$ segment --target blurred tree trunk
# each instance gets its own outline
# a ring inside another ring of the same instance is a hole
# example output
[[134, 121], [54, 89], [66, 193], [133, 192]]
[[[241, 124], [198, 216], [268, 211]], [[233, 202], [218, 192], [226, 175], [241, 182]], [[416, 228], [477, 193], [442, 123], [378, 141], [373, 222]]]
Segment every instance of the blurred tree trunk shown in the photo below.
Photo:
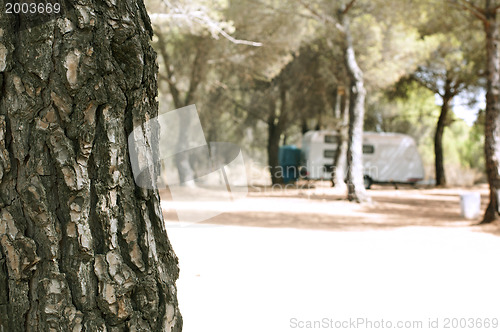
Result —
[[269, 104], [270, 109], [268, 120], [268, 141], [267, 148], [269, 171], [270, 169], [272, 184], [279, 184], [283, 183], [283, 171], [279, 164], [279, 145], [281, 140], [281, 136], [284, 131], [286, 125], [287, 99], [287, 91], [283, 84], [280, 84], [279, 93], [280, 91], [280, 98], [279, 115], [276, 114], [276, 109], [277, 107], [276, 102], [273, 98]]
[[268, 128], [268, 143], [267, 147], [268, 161], [272, 184], [276, 184], [283, 183], [282, 171], [280, 170], [279, 163], [279, 152], [280, 134], [275, 124], [270, 124]]
[[330, 93], [328, 93], [328, 99], [330, 103], [332, 110], [332, 114], [334, 118], [339, 119], [340, 117], [340, 108], [338, 107], [337, 106], [339, 94], [339, 88], [336, 84], [332, 89]]
[[[178, 309], [175, 281], [178, 277], [177, 259], [168, 240], [162, 216], [158, 191], [138, 188], [134, 183], [127, 144], [128, 135], [136, 127], [157, 116], [156, 54], [149, 45], [152, 31], [143, 1], [125, 0], [117, 2], [79, 2], [78, 10], [67, 12], [60, 18], [26, 30], [17, 16], [0, 13], [0, 154], [0, 331], [182, 331], [182, 319]], [[158, 136], [145, 137], [152, 150], [158, 149]], [[158, 165], [149, 165], [150, 169], [158, 170]]]
[[[187, 186], [196, 187], [195, 183], [192, 181], [195, 177], [194, 175], [194, 171], [189, 158], [190, 154], [188, 153], [178, 153], [175, 157], [175, 162], [179, 178], [179, 184], [182, 186]], [[189, 127], [190, 129], [192, 125], [190, 117], [179, 114], [179, 118], [178, 125], [179, 129], [177, 140], [177, 147], [178, 151], [185, 151], [189, 150], [190, 132]]]
[[348, 131], [349, 126], [348, 119], [349, 114], [346, 110], [347, 102], [347, 91], [344, 89], [343, 93], [340, 96], [339, 118], [338, 135], [338, 140], [336, 153], [335, 153], [332, 178], [332, 184], [334, 187], [343, 189], [346, 187], [345, 180], [345, 176], [347, 164], [347, 160], [348, 138], [349, 138]]
[[453, 97], [451, 90], [450, 80], [445, 81], [445, 90], [442, 96], [443, 101], [439, 118], [436, 127], [435, 135], [434, 139], [435, 161], [435, 172], [436, 186], [446, 186], [446, 181], [444, 165], [443, 142], [442, 143], [444, 130], [448, 124], [449, 110], [450, 103]]
[[348, 15], [342, 14], [342, 25], [344, 29], [345, 43], [345, 60], [346, 66], [351, 82], [349, 109], [349, 130], [347, 158], [347, 164], [348, 170], [347, 174], [348, 200], [359, 202], [371, 201], [364, 187], [362, 153], [364, 118], [365, 110], [364, 106], [366, 93], [364, 86], [363, 72], [358, 65], [356, 60], [350, 29]]
[[304, 117], [301, 121], [301, 133], [304, 134], [310, 130], [308, 126], [307, 121]]
[[[177, 83], [178, 79], [171, 63], [171, 59], [167, 47], [167, 42], [165, 37], [160, 30], [155, 28], [158, 41], [158, 47], [163, 61], [164, 73], [159, 76], [167, 82], [174, 106], [177, 109], [190, 105], [194, 102], [197, 90], [206, 75], [207, 69], [207, 65], [206, 61], [209, 50], [209, 44], [204, 37], [191, 37], [196, 39], [196, 50], [190, 68], [190, 72], [187, 91], [183, 94]], [[189, 153], [180, 153], [175, 156], [175, 161], [181, 185], [186, 185], [186, 182], [194, 178], [194, 171], [189, 158]], [[177, 141], [178, 144], [177, 151], [185, 151], [189, 149], [190, 133], [189, 129], [192, 125], [190, 117], [184, 116], [180, 116], [178, 126], [186, 130], [179, 130]], [[193, 182], [188, 182], [193, 185]]]
[[492, 222], [498, 218], [499, 208], [500, 176], [500, 58], [498, 25], [496, 17], [497, 11], [496, 3], [486, 2], [484, 27], [486, 35], [487, 61], [487, 86], [486, 101], [485, 124], [485, 151], [486, 169], [490, 192], [489, 196], [490, 200], [487, 209], [483, 218], [482, 223], [488, 223]]

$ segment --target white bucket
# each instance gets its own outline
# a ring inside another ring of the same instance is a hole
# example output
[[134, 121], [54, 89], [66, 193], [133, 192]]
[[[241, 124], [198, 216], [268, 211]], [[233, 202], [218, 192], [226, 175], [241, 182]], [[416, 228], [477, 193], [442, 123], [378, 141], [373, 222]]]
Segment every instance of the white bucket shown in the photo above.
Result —
[[475, 219], [479, 217], [480, 213], [480, 193], [474, 192], [469, 193], [465, 193], [460, 195], [461, 214], [464, 218], [469, 219]]

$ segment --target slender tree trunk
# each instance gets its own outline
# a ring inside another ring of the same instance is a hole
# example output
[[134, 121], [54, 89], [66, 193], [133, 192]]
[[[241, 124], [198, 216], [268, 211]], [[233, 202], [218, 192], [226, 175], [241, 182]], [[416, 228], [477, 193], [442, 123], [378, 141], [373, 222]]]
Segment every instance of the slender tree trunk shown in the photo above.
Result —
[[337, 107], [339, 93], [338, 90], [339, 90], [338, 86], [334, 86], [331, 93], [329, 94], [329, 98], [330, 104], [332, 108], [333, 117], [339, 119], [340, 117], [340, 109], [341, 108]]
[[318, 112], [317, 117], [317, 123], [315, 129], [315, 130], [319, 130], [318, 131], [323, 129], [323, 123], [322, 116], [321, 112]]
[[439, 118], [437, 123], [436, 128], [434, 139], [435, 161], [435, 172], [436, 186], [446, 186], [446, 180], [444, 166], [443, 143], [442, 141], [443, 137], [444, 130], [447, 125], [449, 109], [451, 98], [448, 93], [448, 89], [447, 88], [444, 97]]
[[345, 36], [345, 57], [346, 67], [351, 80], [351, 85], [349, 109], [349, 136], [347, 156], [348, 173], [347, 171], [348, 201], [365, 202], [371, 200], [364, 187], [362, 156], [363, 135], [364, 115], [365, 111], [364, 106], [366, 91], [364, 87], [363, 73], [357, 63], [353, 46], [347, 14], [342, 17]]
[[301, 133], [304, 134], [310, 130], [308, 127], [307, 120], [304, 118], [302, 118], [301, 125]]
[[[158, 45], [159, 51], [163, 60], [164, 73], [163, 77], [166, 79], [175, 109], [191, 105], [195, 99], [196, 92], [206, 72], [206, 57], [208, 53], [208, 47], [207, 43], [203, 37], [197, 37], [197, 47], [191, 67], [191, 73], [189, 79], [189, 86], [183, 97], [176, 81], [175, 73], [171, 67], [171, 62], [167, 47], [167, 43], [161, 31], [157, 31], [156, 35], [158, 39]], [[175, 156], [175, 161], [178, 173], [180, 184], [183, 186], [189, 184], [194, 186], [194, 182], [186, 182], [193, 179], [194, 171], [189, 158], [189, 153], [180, 153]], [[177, 138], [178, 145], [177, 148], [178, 151], [185, 151], [189, 149], [190, 133], [189, 129], [192, 125], [192, 118], [185, 116], [180, 116], [179, 121], [179, 128], [185, 129], [179, 131]]]
[[347, 96], [345, 92], [340, 96], [340, 106], [338, 134], [338, 141], [336, 153], [334, 159], [334, 164], [332, 178], [332, 183], [334, 187], [343, 189], [346, 187], [345, 178], [345, 171], [347, 164], [347, 160], [348, 138], [349, 138], [348, 131], [349, 124], [348, 123], [348, 117], [349, 113], [346, 111], [347, 101]]
[[487, 1], [486, 15], [488, 20], [485, 24], [487, 55], [487, 86], [486, 101], [485, 124], [485, 144], [484, 148], [485, 152], [486, 169], [490, 192], [489, 196], [490, 200], [487, 209], [483, 218], [482, 223], [488, 223], [492, 222], [498, 218], [499, 210], [500, 174], [500, 50], [498, 45], [499, 41], [498, 24], [496, 20], [496, 9], [490, 9]]
[[[189, 158], [190, 154], [188, 153], [178, 153], [175, 157], [175, 162], [178, 173], [180, 185], [183, 186], [195, 186], [194, 182], [190, 181], [194, 179], [194, 171], [192, 167], [191, 162]], [[190, 133], [190, 129], [192, 125], [191, 118], [182, 114], [179, 114], [179, 124], [178, 122], [179, 130], [177, 140], [177, 147], [178, 151], [186, 151], [189, 149]]]
[[271, 178], [272, 184], [278, 184], [283, 183], [283, 175], [282, 171], [279, 166], [279, 149], [280, 137], [281, 135], [278, 130], [277, 125], [273, 124], [268, 124], [268, 142], [267, 149], [269, 169], [271, 174]]
[[271, 178], [272, 184], [279, 184], [283, 183], [283, 170], [279, 164], [279, 146], [281, 139], [281, 135], [284, 131], [286, 119], [287, 97], [287, 92], [283, 85], [280, 85], [280, 112], [279, 116], [276, 116], [276, 103], [274, 100], [269, 103], [269, 107], [273, 109], [269, 113], [270, 115], [268, 121], [268, 143], [267, 148], [269, 169], [271, 174]]
[[[0, 203], [0, 331], [182, 331], [182, 319], [178, 309], [175, 281], [178, 277], [177, 259], [170, 245], [163, 222], [158, 191], [138, 188], [134, 183], [126, 140], [132, 129], [157, 116], [156, 55], [148, 43], [152, 33], [143, 1], [123, 0], [118, 2], [108, 1], [64, 2], [77, 6], [78, 10], [67, 11], [62, 17], [31, 28], [16, 30], [28, 21], [18, 20], [18, 16], [0, 13]], [[145, 138], [153, 150], [158, 148], [157, 137]], [[149, 165], [157, 170], [159, 165]]]

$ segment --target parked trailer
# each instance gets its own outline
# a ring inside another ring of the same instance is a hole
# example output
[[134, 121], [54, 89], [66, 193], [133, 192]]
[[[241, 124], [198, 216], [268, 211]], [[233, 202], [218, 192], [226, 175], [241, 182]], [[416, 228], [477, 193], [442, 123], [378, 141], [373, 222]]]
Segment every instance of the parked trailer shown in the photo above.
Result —
[[[413, 184], [424, 179], [424, 170], [421, 158], [416, 146], [414, 139], [407, 135], [396, 133], [386, 133], [364, 132], [363, 139], [363, 167], [365, 182], [365, 187], [369, 188], [374, 183], [385, 183], [400, 184], [404, 183]], [[321, 130], [319, 131], [309, 131], [304, 134], [302, 142], [302, 164], [305, 169], [304, 173], [306, 179], [317, 180], [330, 180], [338, 141], [338, 135], [337, 131]]]

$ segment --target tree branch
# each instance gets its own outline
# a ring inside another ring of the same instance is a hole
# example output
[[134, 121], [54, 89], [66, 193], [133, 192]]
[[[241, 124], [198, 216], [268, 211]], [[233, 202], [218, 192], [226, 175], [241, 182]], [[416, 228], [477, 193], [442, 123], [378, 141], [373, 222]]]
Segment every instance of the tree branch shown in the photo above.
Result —
[[160, 18], [177, 18], [192, 21], [196, 21], [209, 30], [214, 38], [218, 40], [218, 35], [222, 35], [226, 39], [235, 44], [240, 44], [258, 47], [262, 46], [263, 44], [259, 42], [237, 39], [228, 34], [221, 26], [221, 23], [207, 15], [207, 8], [203, 7], [200, 9], [196, 8], [196, 10], [190, 10], [174, 4], [167, 0], [162, 0], [166, 7], [171, 13], [165, 14], [151, 14], [150, 16], [151, 20], [156, 20]]
[[[299, 0], [299, 4], [300, 3], [318, 20], [323, 22], [332, 24], [336, 29], [343, 33], [345, 32], [343, 27], [338, 21], [331, 17], [332, 16], [322, 14], [317, 11], [305, 1], [303, 0]], [[351, 3], [352, 3], [356, 0], [352, 0]]]
[[267, 120], [259, 114], [257, 114], [257, 112], [252, 111], [249, 107], [239, 102], [231, 96], [233, 95], [225, 92], [227, 91], [225, 90], [230, 90], [230, 89], [227, 85], [222, 83], [223, 82], [214, 82], [214, 85], [221, 88], [224, 93], [224, 97], [232, 103], [237, 107], [243, 110], [248, 114], [261, 121], [268, 123], [268, 120]]
[[351, 1], [342, 12], [342, 15], [348, 14], [347, 13], [354, 4], [356, 0], [351, 0]]
[[468, 0], [460, 0], [458, 1], [463, 1], [465, 3], [473, 9], [480, 13], [484, 15], [486, 15], [486, 11], [484, 9], [477, 6], [473, 3]]
[[454, 97], [455, 96], [459, 94], [465, 89], [466, 85], [466, 83], [462, 80], [460, 79], [451, 84], [451, 89], [450, 87], [451, 93]]
[[[481, 20], [483, 23], [487, 24], [488, 20], [487, 19], [485, 10], [477, 6], [466, 0], [448, 0], [448, 2], [470, 12], [472, 14], [477, 18]], [[496, 7], [495, 10], [497, 9]]]
[[288, 15], [292, 15], [308, 19], [317, 20], [322, 20], [321, 18], [313, 14], [309, 15], [305, 13], [302, 13], [296, 10], [284, 10], [273, 6], [263, 1], [258, 0], [254, 0], [256, 3], [277, 13]]
[[429, 83], [424, 80], [422, 80], [417, 76], [413, 74], [409, 77], [414, 81], [418, 83], [418, 84], [434, 93], [440, 95], [438, 96], [443, 97], [443, 95], [439, 90], [438, 88]]

